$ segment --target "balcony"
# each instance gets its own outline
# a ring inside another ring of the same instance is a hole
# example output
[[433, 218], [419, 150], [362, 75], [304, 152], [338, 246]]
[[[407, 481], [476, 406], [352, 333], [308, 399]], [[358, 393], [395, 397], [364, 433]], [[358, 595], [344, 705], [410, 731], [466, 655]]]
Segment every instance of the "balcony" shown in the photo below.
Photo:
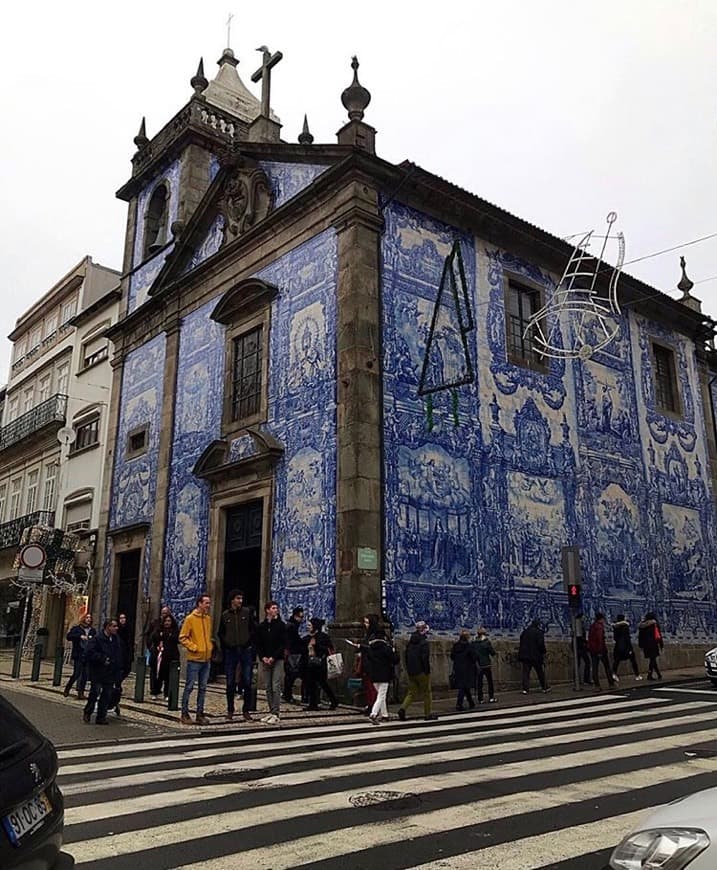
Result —
[[0, 525], [0, 550], [18, 546], [24, 529], [33, 526], [54, 526], [54, 517], [55, 515], [53, 511], [35, 511], [35, 512], [15, 519]]
[[0, 429], [0, 451], [5, 450], [29, 437], [34, 435], [47, 426], [56, 423], [63, 424], [66, 418], [67, 400], [67, 395], [58, 394], [46, 400], [6, 425]]

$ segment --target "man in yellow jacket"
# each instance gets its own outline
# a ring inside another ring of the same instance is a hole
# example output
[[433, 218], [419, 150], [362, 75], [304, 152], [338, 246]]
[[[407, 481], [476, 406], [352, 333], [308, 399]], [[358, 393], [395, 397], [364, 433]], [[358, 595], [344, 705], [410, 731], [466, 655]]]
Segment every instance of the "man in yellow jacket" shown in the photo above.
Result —
[[193, 724], [189, 711], [189, 702], [196, 681], [198, 685], [196, 724], [205, 726], [209, 721], [204, 714], [204, 704], [213, 647], [212, 621], [209, 612], [211, 604], [210, 596], [203, 594], [198, 597], [196, 607], [185, 619], [180, 630], [179, 641], [187, 651], [187, 666], [185, 686], [182, 698], [180, 722], [185, 725]]

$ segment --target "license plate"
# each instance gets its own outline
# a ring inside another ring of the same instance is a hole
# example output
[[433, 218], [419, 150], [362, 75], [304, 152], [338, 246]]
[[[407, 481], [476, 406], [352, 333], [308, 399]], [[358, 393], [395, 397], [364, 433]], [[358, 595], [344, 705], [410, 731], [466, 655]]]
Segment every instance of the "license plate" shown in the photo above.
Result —
[[22, 837], [40, 827], [45, 817], [51, 813], [51, 804], [44, 792], [19, 807], [2, 819], [4, 827], [12, 844], [18, 846]]

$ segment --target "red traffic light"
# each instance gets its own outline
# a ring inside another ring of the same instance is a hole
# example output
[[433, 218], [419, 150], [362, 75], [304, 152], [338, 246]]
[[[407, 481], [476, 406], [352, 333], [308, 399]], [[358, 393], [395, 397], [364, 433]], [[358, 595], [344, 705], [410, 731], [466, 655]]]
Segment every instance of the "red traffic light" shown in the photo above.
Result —
[[581, 587], [576, 584], [570, 584], [568, 587], [568, 598], [570, 602], [577, 601], [580, 595], [580, 591]]

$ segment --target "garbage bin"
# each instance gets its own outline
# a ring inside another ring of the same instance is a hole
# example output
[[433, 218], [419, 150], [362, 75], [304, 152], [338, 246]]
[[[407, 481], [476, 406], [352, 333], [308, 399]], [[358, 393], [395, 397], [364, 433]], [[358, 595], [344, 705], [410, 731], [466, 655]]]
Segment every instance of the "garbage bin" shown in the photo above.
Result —
[[44, 660], [47, 654], [47, 649], [49, 637], [49, 629], [42, 627], [37, 630], [36, 643], [41, 645], [41, 656]]

